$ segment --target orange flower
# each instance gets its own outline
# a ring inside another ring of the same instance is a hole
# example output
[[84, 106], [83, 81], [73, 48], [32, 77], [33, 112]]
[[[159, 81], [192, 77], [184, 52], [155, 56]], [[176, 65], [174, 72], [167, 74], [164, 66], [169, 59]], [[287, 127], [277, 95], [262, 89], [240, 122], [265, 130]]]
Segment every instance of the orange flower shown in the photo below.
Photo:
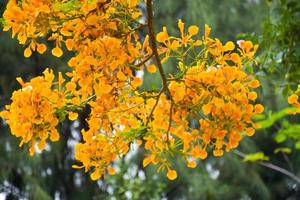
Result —
[[226, 43], [224, 47], [224, 51], [230, 51], [234, 50], [235, 46], [233, 42], [230, 41]]
[[253, 80], [253, 81], [249, 83], [249, 87], [254, 88], [256, 88], [260, 86], [260, 82], [257, 80]]
[[27, 47], [24, 51], [24, 57], [28, 58], [29, 57], [32, 55], [32, 51], [31, 51], [30, 47]]
[[253, 136], [255, 132], [255, 129], [253, 128], [247, 128], [246, 131], [247, 136]]
[[115, 168], [111, 167], [108, 168], [108, 173], [111, 175], [115, 175], [116, 173], [116, 172]]
[[77, 119], [78, 117], [78, 113], [73, 112], [69, 112], [68, 115], [69, 120], [73, 121]]
[[57, 57], [61, 57], [63, 55], [63, 51], [61, 49], [61, 47], [60, 49], [57, 45], [55, 48], [53, 48], [51, 52], [52, 54], [53, 55]]
[[248, 99], [253, 100], [253, 101], [256, 100], [257, 96], [257, 93], [255, 92], [249, 92], [248, 95]]
[[258, 114], [263, 112], [264, 111], [264, 107], [260, 104], [256, 104], [254, 107], [254, 112]]
[[189, 35], [193, 36], [198, 34], [199, 30], [200, 29], [196, 26], [190, 26], [188, 29], [188, 31]]
[[293, 94], [289, 96], [288, 99], [288, 103], [291, 104], [298, 104], [298, 95], [294, 94]]
[[175, 180], [177, 177], [177, 172], [174, 170], [168, 170], [167, 175], [168, 179], [171, 180]]
[[136, 77], [131, 81], [131, 84], [134, 89], [135, 88], [136, 88], [142, 85], [143, 81], [142, 78]]
[[208, 154], [207, 154], [206, 150], [201, 150], [199, 156], [199, 158], [203, 160], [207, 158]]
[[207, 115], [211, 112], [212, 108], [212, 104], [211, 103], [207, 103], [209, 104], [204, 104], [206, 105], [202, 106], [202, 110], [205, 115]]
[[74, 46], [74, 41], [71, 39], [67, 39], [65, 42], [67, 48], [70, 52], [73, 48]]
[[197, 164], [195, 160], [191, 161], [190, 160], [187, 164], [187, 167], [192, 168], [196, 168]]
[[169, 36], [167, 32], [167, 31], [166, 27], [163, 27], [163, 31], [158, 33], [156, 37], [156, 40], [159, 42], [164, 43], [167, 39], [168, 41]]
[[153, 64], [151, 64], [147, 66], [147, 71], [150, 73], [155, 73], [157, 70], [155, 65]]
[[47, 49], [46, 45], [44, 44], [37, 44], [37, 49], [38, 53], [43, 54]]
[[217, 149], [213, 150], [213, 155], [217, 157], [219, 157], [223, 155], [224, 151], [220, 149]]

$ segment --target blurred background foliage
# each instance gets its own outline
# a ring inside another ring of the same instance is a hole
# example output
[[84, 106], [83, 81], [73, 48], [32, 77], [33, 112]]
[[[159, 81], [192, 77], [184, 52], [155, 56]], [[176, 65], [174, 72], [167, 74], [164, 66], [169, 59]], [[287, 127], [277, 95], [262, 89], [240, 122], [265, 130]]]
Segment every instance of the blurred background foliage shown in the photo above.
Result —
[[[225, 199], [239, 199], [243, 200], [254, 199], [284, 199], [295, 200], [300, 199], [300, 185], [290, 178], [276, 171], [264, 167], [255, 162], [245, 162], [235, 152], [228, 153], [220, 159], [211, 157], [199, 163], [196, 169], [188, 169], [183, 162], [174, 158], [174, 164], [179, 174], [178, 180], [172, 182], [168, 181], [164, 175], [157, 173], [155, 167], [142, 168], [143, 150], [134, 146], [128, 157], [116, 164], [118, 172], [115, 176], [107, 176], [102, 180], [95, 182], [91, 181], [89, 177], [81, 171], [72, 169], [73, 159], [73, 146], [80, 138], [79, 131], [87, 126], [84, 120], [88, 113], [86, 109], [81, 115], [79, 120], [73, 123], [67, 121], [59, 127], [63, 139], [58, 143], [48, 144], [45, 151], [32, 157], [28, 155], [27, 150], [18, 148], [19, 141], [11, 136], [6, 124], [2, 120], [0, 126], [0, 198], [9, 200], [22, 199], [44, 200], [53, 199], [162, 199]], [[300, 1], [294, 0], [155, 0], [155, 28], [157, 32], [165, 25], [172, 34], [177, 34], [177, 20], [181, 18], [189, 25], [195, 24], [204, 29], [204, 24], [209, 24], [212, 28], [214, 37], [220, 38], [223, 42], [230, 40], [249, 39], [260, 45], [257, 57], [258, 65], [246, 69], [262, 81], [259, 97], [259, 101], [265, 105], [266, 110], [264, 115], [258, 116], [257, 120], [263, 127], [251, 138], [245, 138], [239, 147], [239, 151], [248, 154], [260, 152], [272, 163], [300, 176], [300, 132], [299, 117], [287, 114], [287, 96], [296, 90], [299, 83], [300, 73]], [[20, 76], [27, 80], [34, 76], [39, 75], [47, 66], [64, 71], [69, 70], [66, 66], [68, 55], [58, 59], [49, 54], [39, 55], [35, 54], [29, 59], [23, 58], [23, 48], [6, 32], [0, 32], [0, 104], [1, 108], [8, 103], [13, 90], [20, 88], [14, 78]], [[160, 86], [160, 79], [158, 75], [150, 75], [145, 72], [143, 89], [149, 89]], [[176, 70], [176, 63], [168, 62], [164, 67], [169, 72]], [[1, 14], [5, 8], [7, 0], [0, 0], [0, 8]], [[255, 156], [250, 157], [253, 161], [261, 159]]]

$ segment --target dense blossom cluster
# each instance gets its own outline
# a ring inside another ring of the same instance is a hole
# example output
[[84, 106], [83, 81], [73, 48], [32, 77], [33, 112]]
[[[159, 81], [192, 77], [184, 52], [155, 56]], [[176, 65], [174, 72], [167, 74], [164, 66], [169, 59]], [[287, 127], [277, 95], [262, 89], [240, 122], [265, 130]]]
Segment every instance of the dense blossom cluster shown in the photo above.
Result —
[[[234, 52], [235, 46], [232, 42], [228, 42], [224, 45], [217, 39], [209, 39], [210, 29], [207, 25], [205, 29], [205, 34], [202, 40], [194, 40], [192, 36], [198, 33], [198, 28], [194, 26], [189, 27], [187, 35], [184, 32], [184, 23], [180, 20], [178, 24], [181, 34], [181, 38], [169, 36], [165, 27], [157, 36], [157, 41], [162, 43], [161, 52], [164, 56], [164, 61], [166, 61], [171, 57], [175, 57], [180, 60], [179, 66], [180, 70], [179, 76], [175, 76], [170, 79], [168, 87], [171, 95], [169, 99], [162, 95], [155, 110], [150, 127], [153, 134], [147, 135], [145, 147], [152, 153], [143, 161], [145, 166], [152, 162], [154, 164], [161, 163], [160, 169], [166, 168], [171, 172], [169, 158], [174, 152], [179, 153], [184, 157], [187, 162], [187, 166], [192, 168], [196, 167], [196, 158], [205, 159], [208, 155], [208, 151], [213, 150], [213, 156], [222, 156], [224, 152], [237, 147], [240, 141], [244, 135], [251, 136], [254, 134], [256, 125], [251, 119], [253, 115], [261, 113], [264, 109], [261, 104], [253, 104], [257, 97], [257, 93], [252, 90], [260, 86], [259, 81], [254, 79], [246, 74], [242, 69], [244, 63], [253, 61], [253, 55], [257, 48], [249, 41], [239, 41], [238, 48], [238, 54]], [[191, 51], [200, 46], [204, 47], [201, 52], [192, 59], [188, 60], [184, 57]], [[190, 121], [198, 118], [196, 127], [192, 127]]]
[[[30, 147], [29, 149], [30, 155], [33, 155], [35, 151], [35, 144], [37, 144], [38, 149], [43, 150], [46, 144], [46, 140], [50, 137], [50, 140], [54, 142], [59, 140], [60, 136], [56, 128], [59, 122], [58, 116], [60, 110], [69, 113], [70, 117], [73, 113], [72, 110], [64, 108], [68, 105], [73, 105], [77, 102], [80, 102], [79, 95], [75, 96], [66, 91], [62, 91], [62, 85], [64, 81], [62, 76], [60, 73], [58, 83], [53, 82], [55, 77], [52, 71], [47, 68], [44, 72], [44, 76], [39, 76], [32, 79], [28, 82], [24, 83], [21, 78], [17, 78], [22, 87], [23, 88], [14, 92], [11, 99], [12, 103], [6, 106], [6, 110], [0, 113], [0, 116], [4, 118], [9, 125], [11, 129], [12, 134], [22, 139], [20, 145], [21, 146], [26, 143], [30, 143]], [[67, 98], [67, 96], [72, 96], [72, 98]]]
[[[138, 9], [139, 0], [86, 0], [52, 1], [25, 0], [20, 1], [10, 0], [4, 13], [5, 25], [4, 30], [11, 30], [13, 34], [25, 48], [24, 57], [30, 57], [33, 52], [44, 53], [48, 48], [38, 40], [46, 37], [55, 44], [50, 53], [58, 57], [63, 56], [63, 49], [74, 52], [74, 56], [67, 62], [70, 68], [66, 82], [60, 73], [56, 83], [52, 71], [46, 70], [43, 77], [37, 77], [26, 83], [19, 79], [23, 88], [13, 93], [11, 104], [0, 114], [10, 126], [12, 134], [22, 138], [21, 144], [30, 142], [30, 153], [33, 155], [36, 142], [39, 149], [44, 149], [48, 136], [52, 142], [60, 139], [56, 127], [68, 115], [70, 120], [76, 120], [80, 109], [88, 104], [91, 111], [87, 120], [89, 126], [87, 130], [82, 130], [82, 141], [75, 146], [75, 158], [80, 164], [72, 166], [76, 168], [85, 168], [93, 180], [97, 180], [107, 173], [115, 174], [114, 161], [121, 159], [127, 154], [132, 143], [136, 142], [148, 151], [143, 162], [144, 168], [149, 164], [159, 165], [158, 171], [167, 169], [167, 177], [172, 180], [176, 179], [178, 173], [172, 168], [171, 159], [175, 156], [182, 156], [188, 167], [194, 168], [197, 164], [197, 159], [205, 159], [211, 150], [214, 156], [221, 156], [224, 152], [237, 147], [243, 136], [253, 136], [256, 125], [252, 121], [253, 115], [263, 112], [263, 106], [254, 103], [258, 95], [252, 90], [260, 86], [260, 82], [244, 72], [243, 68], [245, 64], [254, 62], [253, 57], [258, 47], [249, 41], [238, 41], [238, 48], [232, 41], [223, 45], [220, 40], [210, 38], [210, 28], [206, 25], [203, 38], [197, 37], [200, 29], [196, 26], [190, 26], [186, 33], [183, 21], [178, 22], [180, 37], [169, 36], [166, 28], [155, 36], [150, 36], [141, 37], [137, 31], [145, 26], [138, 21], [141, 13]], [[161, 73], [164, 87], [157, 91], [140, 91], [139, 86], [143, 85], [143, 79], [136, 76], [136, 71], [145, 69], [150, 73]], [[160, 65], [160, 57], [162, 64], [174, 58], [178, 61], [176, 73], [167, 77]], [[151, 23], [146, 24], [151, 31]], [[156, 49], [155, 41], [160, 46]], [[152, 63], [155, 56], [156, 64]]]

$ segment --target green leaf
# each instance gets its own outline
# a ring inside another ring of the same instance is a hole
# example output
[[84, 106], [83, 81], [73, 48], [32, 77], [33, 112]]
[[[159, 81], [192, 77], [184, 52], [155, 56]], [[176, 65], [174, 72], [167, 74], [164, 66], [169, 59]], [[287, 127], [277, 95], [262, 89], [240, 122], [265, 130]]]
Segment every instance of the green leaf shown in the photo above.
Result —
[[286, 141], [287, 137], [285, 134], [278, 133], [274, 136], [276, 137], [274, 138], [277, 143], [281, 143], [285, 141]]
[[260, 129], [263, 129], [271, 127], [275, 122], [281, 119], [290, 114], [290, 112], [295, 110], [297, 108], [291, 107], [287, 107], [289, 108], [286, 108], [278, 112], [269, 114], [266, 119], [256, 122], [260, 125]]
[[128, 139], [135, 139], [139, 138], [139, 136], [146, 131], [146, 128], [143, 126], [139, 127], [141, 128], [131, 129], [130, 131], [126, 132], [120, 132], [120, 136], [121, 135], [127, 138]]
[[0, 18], [0, 24], [1, 26], [5, 26], [6, 25], [6, 21], [2, 18]]
[[256, 152], [258, 153], [247, 154], [243, 160], [245, 162], [252, 162], [261, 161], [265, 161], [269, 160], [269, 157], [267, 156], [262, 152]]
[[280, 130], [279, 130], [278, 134], [284, 135], [288, 138], [298, 140], [300, 139], [300, 133], [299, 135], [300, 129], [300, 124], [291, 124], [287, 127], [285, 127]]
[[261, 114], [257, 114], [255, 115], [254, 115], [252, 119], [256, 121], [260, 121], [265, 120], [266, 116], [267, 115]]
[[291, 149], [287, 147], [279, 147], [281, 148], [276, 148], [274, 151], [275, 154], [280, 153], [280, 152], [288, 154], [292, 153], [292, 149]]
[[298, 141], [295, 145], [296, 150], [297, 149], [300, 149], [300, 141]]
[[58, 115], [58, 118], [60, 122], [64, 122], [66, 118], [67, 112], [66, 112], [63, 110], [57, 110], [55, 113], [57, 117]]
[[66, 13], [70, 12], [71, 11], [75, 10], [79, 8], [81, 4], [80, 3], [78, 0], [69, 0], [71, 1], [63, 2], [58, 2], [53, 5], [54, 10], [60, 11]]

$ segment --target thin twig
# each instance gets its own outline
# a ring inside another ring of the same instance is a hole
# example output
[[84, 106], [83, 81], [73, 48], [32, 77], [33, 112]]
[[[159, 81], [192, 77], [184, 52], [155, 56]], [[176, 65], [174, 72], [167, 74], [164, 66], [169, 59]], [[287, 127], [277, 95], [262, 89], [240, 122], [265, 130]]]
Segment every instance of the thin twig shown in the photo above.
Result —
[[154, 111], [157, 106], [159, 102], [160, 97], [164, 90], [162, 89], [157, 96], [156, 102], [155, 103], [148, 117], [146, 124], [146, 127], [148, 125], [150, 121]]
[[152, 58], [153, 54], [153, 53], [150, 55], [142, 61], [133, 67], [137, 68], [141, 67], [143, 65]]
[[169, 122], [168, 128], [166, 134], [167, 132], [167, 143], [169, 143], [169, 132], [171, 128], [172, 121], [172, 117], [173, 113], [172, 114], [173, 110], [172, 112], [174, 104], [174, 103], [175, 102], [171, 101], [170, 109], [170, 113]]
[[[269, 162], [263, 161], [259, 161], [255, 163], [258, 163], [260, 165], [268, 168], [281, 173], [289, 177], [299, 184], [300, 184], [300, 177], [299, 177], [295, 174], [287, 170], [276, 165]], [[246, 156], [247, 155], [237, 150], [234, 150], [233, 152], [240, 157], [245, 158]]]

